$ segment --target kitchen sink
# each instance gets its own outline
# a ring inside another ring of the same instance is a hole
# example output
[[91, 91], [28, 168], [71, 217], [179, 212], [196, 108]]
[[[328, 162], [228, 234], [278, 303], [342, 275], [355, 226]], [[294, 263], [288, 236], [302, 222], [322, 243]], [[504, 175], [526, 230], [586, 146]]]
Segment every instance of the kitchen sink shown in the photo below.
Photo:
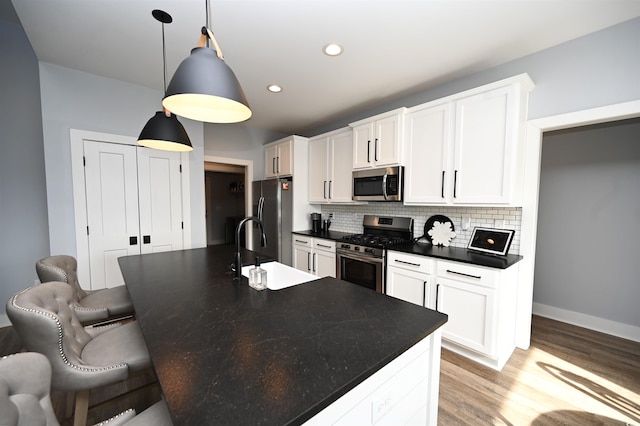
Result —
[[[318, 277], [311, 274], [277, 262], [262, 263], [260, 267], [267, 271], [267, 288], [271, 290], [278, 290], [318, 279]], [[254, 265], [250, 265], [242, 267], [242, 275], [248, 278], [250, 269], [254, 268]]]

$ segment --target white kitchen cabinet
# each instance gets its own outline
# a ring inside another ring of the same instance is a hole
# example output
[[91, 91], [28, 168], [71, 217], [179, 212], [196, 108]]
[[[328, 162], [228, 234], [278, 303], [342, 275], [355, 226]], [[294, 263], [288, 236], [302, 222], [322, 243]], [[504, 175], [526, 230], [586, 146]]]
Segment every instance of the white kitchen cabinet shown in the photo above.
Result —
[[409, 109], [405, 117], [405, 195], [404, 204], [515, 205], [519, 205], [521, 201], [519, 188], [522, 182], [524, 130], [526, 121], [528, 93], [534, 85], [527, 75], [521, 75]]
[[396, 298], [447, 314], [448, 322], [442, 327], [443, 346], [453, 351], [497, 370], [501, 370], [515, 348], [515, 329], [517, 294], [518, 264], [505, 269], [497, 269], [389, 250], [387, 256], [386, 294]]
[[349, 127], [321, 135], [309, 139], [309, 203], [352, 203], [352, 160], [353, 156], [352, 143], [352, 131]]
[[435, 306], [435, 288], [432, 284], [433, 260], [427, 257], [397, 252], [389, 251], [387, 257], [386, 294], [393, 297], [413, 303], [417, 305], [433, 309]]
[[403, 119], [406, 108], [402, 108], [349, 124], [353, 129], [353, 169], [361, 169], [399, 165], [401, 160], [401, 151], [403, 136]]
[[437, 260], [436, 281], [436, 310], [449, 315], [449, 320], [443, 328], [443, 336], [447, 348], [500, 371], [515, 348], [515, 332], [518, 264], [504, 270], [484, 267], [451, 261]]
[[293, 174], [294, 167], [293, 164], [293, 141], [294, 135], [265, 145], [265, 178], [271, 178], [283, 176], [289, 176]]
[[292, 238], [293, 266], [297, 269], [311, 273], [319, 277], [336, 277], [336, 264], [335, 241], [293, 234]]

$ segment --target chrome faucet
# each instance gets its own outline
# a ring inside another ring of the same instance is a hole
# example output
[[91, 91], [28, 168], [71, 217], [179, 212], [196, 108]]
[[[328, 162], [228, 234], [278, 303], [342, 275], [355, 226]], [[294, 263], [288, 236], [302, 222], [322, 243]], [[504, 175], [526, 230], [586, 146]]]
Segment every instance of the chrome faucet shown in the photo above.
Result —
[[257, 222], [260, 228], [261, 234], [261, 246], [266, 247], [267, 243], [262, 221], [256, 217], [246, 217], [237, 224], [235, 239], [236, 241], [236, 251], [233, 265], [235, 272], [235, 279], [240, 279], [242, 275], [241, 268], [242, 270], [242, 263], [240, 249], [240, 236], [241, 230], [245, 223], [251, 221]]

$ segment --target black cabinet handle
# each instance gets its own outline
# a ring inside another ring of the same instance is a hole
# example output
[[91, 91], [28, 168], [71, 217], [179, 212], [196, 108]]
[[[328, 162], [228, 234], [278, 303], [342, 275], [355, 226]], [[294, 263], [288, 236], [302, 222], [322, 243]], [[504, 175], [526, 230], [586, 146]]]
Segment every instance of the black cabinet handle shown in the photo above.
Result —
[[151, 239], [150, 235], [146, 235], [144, 236], [143, 237], [143, 244], [150, 244], [151, 240]]
[[327, 181], [325, 181], [327, 180], [323, 181], [323, 198], [325, 199], [327, 198], [327, 194], [326, 187]]
[[316, 258], [317, 254], [315, 252], [313, 255], [313, 271], [315, 274], [316, 270]]
[[276, 157], [272, 158], [272, 173], [274, 174], [276, 173], [275, 162], [276, 158], [274, 158]]
[[422, 265], [420, 264], [414, 263], [400, 260], [396, 259], [394, 259], [394, 262], [400, 263], [412, 266], [420, 267]]
[[138, 241], [138, 237], [136, 236], [130, 236], [129, 239], [129, 244], [132, 245], [137, 245]]
[[327, 198], [332, 199], [332, 182], [330, 179], [329, 184], [329, 192], [328, 190], [329, 197]]
[[436, 299], [435, 310], [438, 311], [438, 307], [439, 293], [440, 284], [437, 284], [436, 287]]
[[378, 138], [376, 138], [374, 144], [374, 157], [375, 161], [378, 161]]
[[426, 293], [427, 281], [424, 281], [423, 284], [423, 299], [422, 297], [423, 303], [423, 307], [427, 307], [426, 304]]
[[280, 157], [278, 157], [280, 156], [276, 157], [276, 166], [277, 164], [276, 170], [279, 175], [280, 171]]
[[371, 142], [372, 141], [368, 140], [367, 157], [367, 161], [370, 162], [370, 146]]
[[311, 271], [311, 254], [309, 251], [308, 256], [308, 271]]
[[441, 198], [444, 198], [444, 186], [445, 176], [445, 172], [443, 169], [442, 173], [441, 190]]
[[458, 171], [456, 169], [454, 172], [454, 186], [453, 197], [456, 198], [457, 196], [457, 175]]
[[474, 275], [458, 272], [447, 269], [446, 272], [459, 275], [476, 279], [480, 279], [483, 277]]

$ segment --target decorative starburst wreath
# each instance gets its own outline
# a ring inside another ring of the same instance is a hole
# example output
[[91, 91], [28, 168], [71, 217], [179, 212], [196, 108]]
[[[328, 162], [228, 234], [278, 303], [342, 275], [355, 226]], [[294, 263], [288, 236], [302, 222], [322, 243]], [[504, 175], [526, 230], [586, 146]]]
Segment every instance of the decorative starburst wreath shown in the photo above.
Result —
[[451, 239], [455, 238], [456, 234], [452, 229], [452, 225], [451, 222], [443, 222], [435, 221], [432, 228], [428, 231], [428, 235], [431, 236], [433, 246], [434, 245], [441, 245], [446, 247], [450, 246]]

